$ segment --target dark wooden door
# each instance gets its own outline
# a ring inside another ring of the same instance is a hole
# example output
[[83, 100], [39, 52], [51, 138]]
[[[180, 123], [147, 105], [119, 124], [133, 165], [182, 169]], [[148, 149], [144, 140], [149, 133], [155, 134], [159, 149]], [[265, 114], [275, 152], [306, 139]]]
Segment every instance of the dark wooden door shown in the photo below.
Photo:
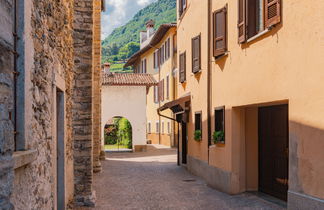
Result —
[[278, 105], [280, 106], [263, 107], [259, 109], [259, 191], [263, 192], [283, 200], [287, 200], [288, 180], [288, 105]]
[[186, 164], [187, 162], [187, 123], [182, 122], [182, 164]]

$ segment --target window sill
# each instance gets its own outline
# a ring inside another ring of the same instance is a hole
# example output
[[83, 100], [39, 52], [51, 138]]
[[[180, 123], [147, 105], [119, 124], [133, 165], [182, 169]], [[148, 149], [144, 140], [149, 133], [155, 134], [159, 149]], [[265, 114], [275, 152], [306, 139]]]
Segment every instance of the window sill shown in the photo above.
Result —
[[252, 37], [248, 39], [246, 43], [252, 42], [253, 41], [257, 39], [270, 31], [270, 29], [268, 28], [266, 29]]
[[27, 151], [18, 151], [14, 152], [13, 156], [14, 162], [14, 169], [17, 169], [24, 166], [29, 164], [35, 160], [37, 155], [37, 151], [35, 150], [29, 150]]
[[214, 57], [214, 62], [216, 62], [227, 56], [228, 56], [229, 52], [228, 51], [223, 54], [216, 57]]

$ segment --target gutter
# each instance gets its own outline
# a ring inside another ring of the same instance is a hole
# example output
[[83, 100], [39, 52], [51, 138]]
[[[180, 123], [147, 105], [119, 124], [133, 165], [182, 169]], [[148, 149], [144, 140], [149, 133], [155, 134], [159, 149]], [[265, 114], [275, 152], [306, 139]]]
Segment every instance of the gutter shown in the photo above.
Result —
[[212, 75], [211, 68], [212, 70], [211, 51], [210, 45], [211, 41], [211, 13], [212, 1], [210, 0], [208, 0], [208, 14], [207, 12], [208, 18], [208, 40], [207, 47], [208, 53], [207, 51], [208, 58], [207, 75], [208, 73], [207, 80], [207, 111], [208, 117], [207, 115], [208, 123], [208, 142], [207, 146], [208, 164], [209, 166], [209, 155], [210, 151], [209, 150], [211, 134], [211, 97], [212, 93], [211, 82], [212, 78], [211, 77]]

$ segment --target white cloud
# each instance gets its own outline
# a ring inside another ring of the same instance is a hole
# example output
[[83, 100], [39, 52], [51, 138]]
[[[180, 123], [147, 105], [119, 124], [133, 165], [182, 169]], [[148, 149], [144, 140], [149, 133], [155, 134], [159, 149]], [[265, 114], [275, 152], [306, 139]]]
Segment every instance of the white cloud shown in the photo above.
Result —
[[102, 14], [102, 40], [106, 37], [116, 28], [123, 25], [129, 21], [138, 11], [156, 0], [105, 0], [106, 2], [106, 10], [107, 11]]

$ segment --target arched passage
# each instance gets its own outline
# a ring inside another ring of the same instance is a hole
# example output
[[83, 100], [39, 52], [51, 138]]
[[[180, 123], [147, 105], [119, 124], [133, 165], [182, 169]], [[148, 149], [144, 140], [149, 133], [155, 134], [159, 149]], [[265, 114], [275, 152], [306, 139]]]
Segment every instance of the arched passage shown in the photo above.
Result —
[[130, 122], [127, 118], [120, 116], [115, 116], [107, 121], [104, 126], [104, 131], [103, 129], [104, 137], [104, 146], [105, 150], [112, 151], [126, 151], [133, 148], [132, 139], [132, 126]]

